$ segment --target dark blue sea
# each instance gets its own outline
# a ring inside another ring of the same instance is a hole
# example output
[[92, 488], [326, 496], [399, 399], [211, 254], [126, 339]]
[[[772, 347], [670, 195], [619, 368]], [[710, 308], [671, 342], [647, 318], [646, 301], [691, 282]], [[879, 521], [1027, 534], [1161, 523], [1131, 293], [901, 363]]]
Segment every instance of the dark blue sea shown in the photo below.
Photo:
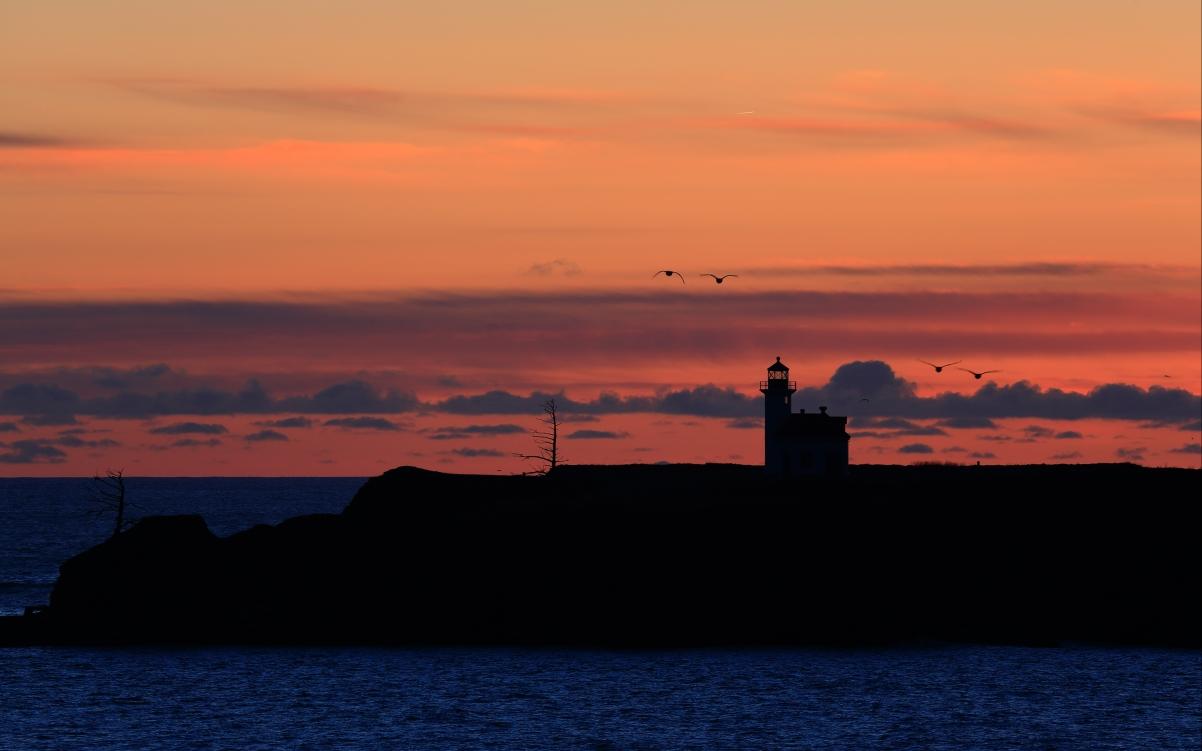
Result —
[[[1202, 747], [1202, 652], [1147, 649], [1076, 647], [1048, 648], [937, 646], [888, 650], [722, 650], [622, 651], [487, 649], [247, 648], [145, 649], [0, 648], [0, 749], [1035, 749], [1197, 749]], [[45, 600], [60, 560], [104, 538], [106, 524], [85, 516], [88, 487], [84, 480], [0, 480], [0, 609], [8, 612]], [[201, 513], [219, 535], [299, 514], [340, 511], [362, 481], [357, 479], [133, 479], [129, 497], [150, 513]]]

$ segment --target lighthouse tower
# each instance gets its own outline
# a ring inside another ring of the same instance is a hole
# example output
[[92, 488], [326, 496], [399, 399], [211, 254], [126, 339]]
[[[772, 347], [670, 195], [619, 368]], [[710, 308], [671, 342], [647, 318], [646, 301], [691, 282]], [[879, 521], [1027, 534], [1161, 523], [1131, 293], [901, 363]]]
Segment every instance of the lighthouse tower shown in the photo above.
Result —
[[769, 475], [795, 477], [808, 476], [836, 477], [847, 476], [849, 455], [848, 446], [850, 437], [846, 431], [847, 418], [828, 414], [826, 406], [820, 406], [817, 413], [808, 413], [803, 409], [796, 413], [792, 412], [792, 396], [797, 390], [796, 381], [789, 381], [789, 369], [778, 358], [768, 369], [767, 380], [760, 382], [760, 389], [764, 397], [765, 419], [765, 470]]
[[789, 380], [789, 368], [783, 364], [779, 355], [774, 363], [767, 368], [767, 381], [760, 381], [760, 390], [764, 397], [765, 419], [765, 467], [770, 474], [781, 474], [784, 470], [785, 457], [779, 449], [777, 437], [783, 433], [792, 411], [792, 396], [796, 391], [797, 382]]

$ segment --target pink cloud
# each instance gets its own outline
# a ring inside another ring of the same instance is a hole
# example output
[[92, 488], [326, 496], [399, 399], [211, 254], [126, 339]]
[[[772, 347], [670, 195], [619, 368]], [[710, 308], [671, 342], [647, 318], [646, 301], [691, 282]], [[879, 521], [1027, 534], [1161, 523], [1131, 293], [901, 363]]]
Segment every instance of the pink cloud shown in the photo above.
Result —
[[422, 364], [422, 369], [444, 374], [448, 367], [508, 371], [624, 363], [634, 372], [661, 362], [759, 356], [796, 345], [832, 357], [908, 356], [923, 351], [1054, 357], [1112, 354], [1197, 353], [1199, 348], [1199, 298], [1161, 294], [769, 292], [714, 295], [683, 289], [678, 292], [472, 293], [292, 300], [0, 303], [0, 337], [10, 361], [72, 364], [80, 362], [201, 362], [209, 360], [264, 364], [294, 360], [309, 352], [350, 367], [381, 367], [400, 361]]

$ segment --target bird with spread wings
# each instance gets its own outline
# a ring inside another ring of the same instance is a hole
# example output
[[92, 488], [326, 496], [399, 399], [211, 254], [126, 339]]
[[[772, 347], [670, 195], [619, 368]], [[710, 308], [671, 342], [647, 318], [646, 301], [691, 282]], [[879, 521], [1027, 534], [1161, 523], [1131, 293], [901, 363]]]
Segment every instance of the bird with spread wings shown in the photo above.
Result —
[[959, 363], [963, 361], [956, 361], [940, 365], [935, 364], [921, 359], [917, 360], [933, 368], [936, 373], [941, 373], [944, 368], [959, 364]]
[[971, 374], [975, 379], [980, 380], [984, 375], [994, 373], [998, 373], [1002, 371], [995, 369], [993, 370], [988, 370], [981, 372], [976, 372], [969, 369], [963, 368], [959, 368], [957, 369]]

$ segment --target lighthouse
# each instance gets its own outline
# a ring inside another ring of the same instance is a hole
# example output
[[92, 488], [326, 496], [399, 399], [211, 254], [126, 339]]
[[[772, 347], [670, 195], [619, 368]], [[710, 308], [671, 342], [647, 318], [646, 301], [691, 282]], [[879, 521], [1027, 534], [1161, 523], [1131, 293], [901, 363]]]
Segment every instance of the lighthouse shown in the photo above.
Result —
[[789, 369], [778, 356], [773, 364], [767, 368], [767, 381], [762, 381], [760, 391], [764, 395], [765, 467], [771, 474], [780, 474], [779, 464], [782, 458], [779, 451], [774, 450], [775, 438], [782, 430], [792, 412], [792, 396], [796, 391], [796, 381], [789, 381]]
[[792, 398], [797, 389], [796, 382], [789, 379], [789, 369], [778, 356], [773, 364], [768, 367], [766, 380], [760, 382], [760, 390], [764, 397], [764, 429], [765, 451], [764, 463], [766, 472], [776, 476], [843, 476], [847, 474], [849, 457], [848, 446], [850, 438], [846, 431], [847, 417], [828, 415], [826, 406], [820, 406], [818, 413], [792, 412]]

